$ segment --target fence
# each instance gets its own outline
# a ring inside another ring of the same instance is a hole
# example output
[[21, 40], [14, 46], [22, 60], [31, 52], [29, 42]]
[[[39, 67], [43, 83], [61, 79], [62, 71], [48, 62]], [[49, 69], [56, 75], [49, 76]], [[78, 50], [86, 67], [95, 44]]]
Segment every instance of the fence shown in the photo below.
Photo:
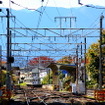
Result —
[[105, 90], [95, 90], [94, 93], [94, 98], [99, 101], [105, 101]]
[[11, 91], [6, 89], [7, 88], [4, 87], [0, 88], [0, 98], [3, 99], [10, 99], [12, 94], [11, 95]]

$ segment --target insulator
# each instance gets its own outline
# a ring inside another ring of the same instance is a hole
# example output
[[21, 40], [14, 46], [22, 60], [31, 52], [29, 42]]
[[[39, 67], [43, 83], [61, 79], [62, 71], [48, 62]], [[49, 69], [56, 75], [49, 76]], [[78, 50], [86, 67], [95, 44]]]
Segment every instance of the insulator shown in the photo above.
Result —
[[9, 63], [13, 63], [14, 61], [14, 57], [8, 57], [8, 59], [7, 59]]

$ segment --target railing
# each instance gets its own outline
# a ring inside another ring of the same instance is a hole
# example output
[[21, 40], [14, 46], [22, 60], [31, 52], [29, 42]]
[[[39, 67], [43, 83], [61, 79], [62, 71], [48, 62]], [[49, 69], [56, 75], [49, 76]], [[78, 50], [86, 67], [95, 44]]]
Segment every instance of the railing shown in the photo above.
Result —
[[105, 90], [95, 90], [94, 93], [94, 98], [99, 101], [105, 101]]
[[13, 93], [9, 90], [5, 88], [7, 87], [4, 87], [0, 88], [0, 98], [3, 99], [8, 99], [9, 100], [11, 98], [12, 94]]

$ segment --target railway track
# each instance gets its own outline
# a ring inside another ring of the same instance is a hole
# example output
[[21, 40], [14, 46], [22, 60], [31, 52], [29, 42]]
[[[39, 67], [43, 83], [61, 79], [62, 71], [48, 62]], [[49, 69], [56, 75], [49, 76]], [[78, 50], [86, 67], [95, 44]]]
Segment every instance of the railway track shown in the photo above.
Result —
[[16, 90], [15, 93], [15, 97], [13, 103], [12, 101], [10, 105], [105, 105], [105, 102], [104, 104], [102, 103], [96, 102], [96, 100], [84, 97], [85, 96], [77, 95], [73, 95], [73, 94], [69, 92], [65, 92], [53, 91], [40, 88], [24, 87], [26, 88], [19, 89], [21, 90]]
[[24, 89], [23, 92], [24, 90], [24, 94], [27, 105], [30, 105], [32, 101], [33, 100], [37, 99], [36, 103], [37, 102], [42, 103], [45, 105], [47, 105], [47, 104], [44, 100], [44, 98], [43, 98], [34, 92], [34, 90], [30, 89], [32, 90], [28, 89], [29, 90]]
[[28, 99], [28, 94], [24, 91], [26, 90], [23, 90], [25, 98], [25, 100], [27, 104], [28, 105], [30, 105], [30, 99]]

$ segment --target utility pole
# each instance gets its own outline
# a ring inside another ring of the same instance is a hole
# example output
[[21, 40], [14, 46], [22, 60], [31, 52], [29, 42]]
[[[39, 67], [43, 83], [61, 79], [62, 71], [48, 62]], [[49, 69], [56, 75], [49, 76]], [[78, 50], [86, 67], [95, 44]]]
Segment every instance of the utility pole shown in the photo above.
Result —
[[6, 87], [8, 91], [11, 91], [11, 78], [10, 74], [11, 68], [11, 63], [15, 62], [14, 61], [14, 59], [15, 58], [11, 57], [11, 37], [10, 24], [10, 17], [16, 17], [14, 16], [10, 16], [10, 12], [9, 9], [6, 9], [7, 15], [5, 16], [0, 16], [2, 17], [6, 17], [7, 19], [7, 69], [6, 82]]
[[85, 92], [86, 95], [86, 89], [87, 91], [86, 84], [86, 36], [84, 39], [84, 44], [85, 42], [84, 46], [85, 44], [84, 48], [85, 46], [85, 50], [84, 59], [85, 57], [84, 66], [84, 80]]
[[11, 42], [10, 32], [9, 27], [10, 29], [10, 22], [9, 17], [10, 19], [9, 9], [6, 9], [7, 13], [7, 17], [6, 15], [7, 19], [7, 76], [6, 80], [7, 78], [6, 82], [6, 86], [7, 90], [9, 90], [10, 92], [11, 88], [11, 79], [10, 75], [11, 67], [11, 63], [9, 61], [11, 54], [11, 50], [10, 52], [11, 49], [10, 44], [11, 46], [10, 42], [11, 44], [10, 40]]
[[77, 45], [76, 54], [76, 92], [78, 93], [79, 92], [78, 89], [79, 88], [78, 85], [78, 49], [79, 45]]
[[102, 28], [103, 30], [102, 25], [104, 16], [102, 15], [101, 14], [100, 21], [100, 47], [99, 45], [100, 49], [99, 62], [99, 89], [102, 89], [102, 69], [103, 71], [102, 66]]
[[[0, 68], [1, 70], [2, 62], [2, 47], [0, 45]], [[2, 4], [2, 1], [0, 1], [0, 4]], [[0, 13], [2, 10], [3, 9], [0, 9]]]
[[[83, 54], [82, 50], [83, 52], [82, 47], [82, 41], [81, 44], [81, 53], [80, 62], [80, 66], [82, 66], [82, 58], [83, 60], [82, 55]], [[83, 78], [83, 69], [82, 71], [82, 80]]]

